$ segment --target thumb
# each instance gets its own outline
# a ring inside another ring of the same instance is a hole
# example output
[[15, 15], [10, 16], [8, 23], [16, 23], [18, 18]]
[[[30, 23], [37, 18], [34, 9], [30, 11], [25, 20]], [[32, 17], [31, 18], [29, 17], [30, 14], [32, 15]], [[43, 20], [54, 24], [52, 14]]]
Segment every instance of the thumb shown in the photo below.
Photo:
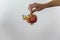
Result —
[[38, 9], [34, 9], [33, 11], [32, 9], [32, 13], [36, 12], [37, 10]]
[[30, 13], [33, 13], [38, 10], [36, 8], [32, 8], [34, 9], [30, 10]]

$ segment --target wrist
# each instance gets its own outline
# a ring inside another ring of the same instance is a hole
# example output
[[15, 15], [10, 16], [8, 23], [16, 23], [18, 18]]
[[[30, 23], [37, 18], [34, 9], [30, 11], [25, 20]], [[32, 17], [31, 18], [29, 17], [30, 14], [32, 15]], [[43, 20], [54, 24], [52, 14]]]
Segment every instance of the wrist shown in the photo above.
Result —
[[47, 8], [55, 6], [55, 2], [51, 1], [51, 2], [44, 4], [43, 4], [45, 8]]

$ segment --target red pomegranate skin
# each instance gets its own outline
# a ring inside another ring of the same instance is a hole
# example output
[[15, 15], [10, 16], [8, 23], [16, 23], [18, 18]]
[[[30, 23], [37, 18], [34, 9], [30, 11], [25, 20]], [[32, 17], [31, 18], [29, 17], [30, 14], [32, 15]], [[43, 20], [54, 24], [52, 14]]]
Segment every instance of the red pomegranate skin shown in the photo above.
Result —
[[37, 20], [37, 16], [33, 14], [31, 15], [30, 15], [28, 20], [27, 21], [27, 22], [32, 24], [36, 22]]

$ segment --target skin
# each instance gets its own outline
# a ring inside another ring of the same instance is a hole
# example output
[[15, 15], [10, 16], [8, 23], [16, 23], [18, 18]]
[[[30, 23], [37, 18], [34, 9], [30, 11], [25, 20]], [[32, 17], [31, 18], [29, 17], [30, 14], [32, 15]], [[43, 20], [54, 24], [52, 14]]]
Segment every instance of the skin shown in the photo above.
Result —
[[[54, 0], [50, 1], [50, 2], [45, 4], [35, 3], [29, 5], [28, 10], [29, 10], [31, 14], [37, 11], [40, 11], [46, 8], [58, 6], [60, 6], [60, 0]], [[35, 8], [35, 9], [34, 10], [34, 8]]]

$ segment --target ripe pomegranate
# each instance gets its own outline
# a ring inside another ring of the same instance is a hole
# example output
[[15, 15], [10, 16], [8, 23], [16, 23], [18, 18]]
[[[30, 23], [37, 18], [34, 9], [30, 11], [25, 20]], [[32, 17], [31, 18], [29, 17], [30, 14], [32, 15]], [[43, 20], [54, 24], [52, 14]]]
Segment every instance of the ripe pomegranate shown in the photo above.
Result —
[[34, 14], [28, 14], [30, 15], [23, 16], [23, 19], [27, 21], [28, 23], [32, 24], [36, 22], [37, 20], [37, 16]]
[[29, 20], [28, 18], [27, 22], [32, 24], [36, 22], [37, 20], [37, 16], [33, 14], [30, 14], [29, 16]]

